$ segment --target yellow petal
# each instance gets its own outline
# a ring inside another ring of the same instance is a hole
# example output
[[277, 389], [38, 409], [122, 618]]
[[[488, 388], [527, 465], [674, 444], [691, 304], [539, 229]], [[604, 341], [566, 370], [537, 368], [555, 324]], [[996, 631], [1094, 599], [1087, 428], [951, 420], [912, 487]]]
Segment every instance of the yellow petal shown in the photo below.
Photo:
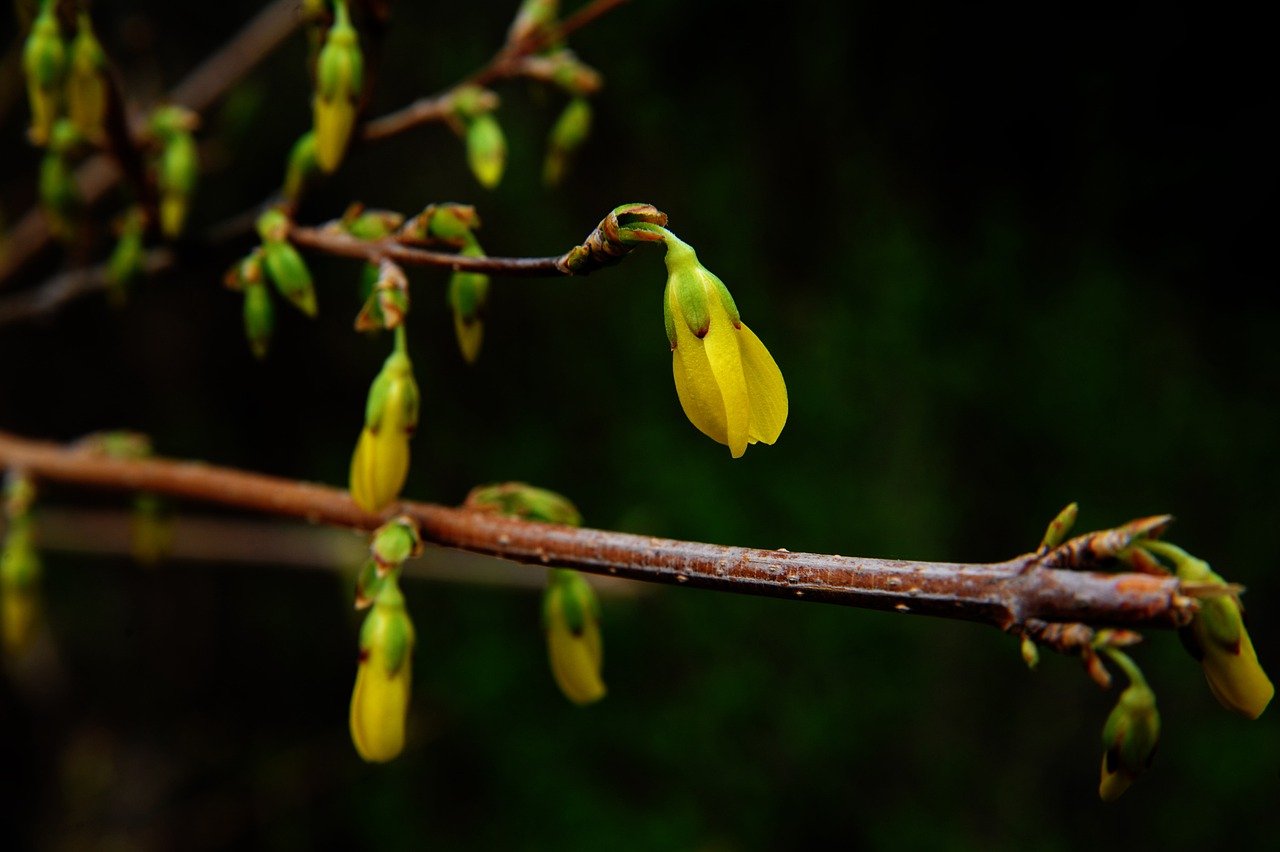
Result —
[[683, 410], [694, 426], [717, 442], [728, 444], [728, 432], [723, 399], [710, 364], [703, 340], [696, 337], [689, 329], [679, 309], [678, 302], [672, 298], [671, 306], [676, 334], [676, 346], [673, 352], [673, 372], [678, 396]]
[[349, 478], [350, 493], [353, 501], [364, 510], [368, 512], [374, 512], [378, 509], [373, 505], [372, 490], [369, 476], [373, 434], [367, 427], [361, 431], [352, 460]]
[[454, 311], [454, 324], [457, 341], [465, 360], [468, 364], [474, 364], [477, 359], [480, 350], [483, 337], [483, 322], [477, 319], [470, 321], [464, 320], [459, 313]]
[[1099, 789], [1099, 795], [1103, 802], [1113, 802], [1130, 787], [1133, 778], [1122, 770], [1108, 772], [1106, 755], [1104, 755], [1101, 770], [1101, 775]]
[[712, 299], [710, 303], [710, 328], [703, 341], [709, 363], [723, 400], [726, 424], [726, 442], [733, 457], [738, 458], [744, 454], [748, 443], [748, 435], [751, 416], [751, 402], [744, 373], [738, 333], [719, 299]]
[[574, 636], [565, 624], [563, 618], [553, 618], [548, 633], [548, 650], [549, 660], [556, 683], [567, 698], [577, 704], [584, 705], [600, 700], [607, 692], [600, 673], [602, 647], [599, 628], [592, 619], [588, 619], [581, 636]]
[[1274, 694], [1274, 687], [1259, 663], [1247, 630], [1242, 629], [1237, 654], [1210, 641], [1204, 642], [1203, 670], [1212, 693], [1224, 707], [1249, 719], [1257, 719], [1268, 705]]
[[786, 422], [789, 408], [786, 387], [781, 372], [771, 355], [758, 338], [745, 324], [741, 324], [738, 333], [744, 374], [750, 399], [750, 417], [749, 436], [751, 440], [771, 444], [777, 440]]
[[360, 664], [350, 706], [350, 730], [354, 746], [362, 758], [370, 762], [387, 762], [402, 752], [405, 736], [405, 726], [411, 689], [411, 665], [407, 660], [394, 675], [388, 675], [376, 652]]

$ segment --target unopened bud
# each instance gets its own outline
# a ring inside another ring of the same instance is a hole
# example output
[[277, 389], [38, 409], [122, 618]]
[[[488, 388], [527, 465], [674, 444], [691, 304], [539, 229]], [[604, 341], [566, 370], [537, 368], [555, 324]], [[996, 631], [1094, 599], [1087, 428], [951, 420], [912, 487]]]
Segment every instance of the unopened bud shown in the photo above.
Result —
[[384, 575], [401, 567], [406, 560], [421, 553], [423, 549], [423, 543], [420, 536], [417, 522], [410, 517], [402, 515], [378, 528], [373, 534], [371, 541], [370, 552], [380, 575]]
[[1119, 652], [1112, 651], [1111, 656], [1126, 670], [1131, 682], [1121, 695], [1105, 724], [1102, 738], [1104, 751], [1101, 768], [1099, 795], [1103, 801], [1112, 802], [1121, 795], [1139, 775], [1149, 769], [1158, 741], [1160, 729], [1160, 718], [1156, 706], [1156, 699], [1135, 665]]
[[1049, 524], [1042, 538], [1040, 549], [1052, 549], [1062, 543], [1074, 525], [1078, 516], [1078, 503], [1072, 502], [1062, 509]]
[[579, 705], [594, 703], [605, 696], [606, 688], [601, 676], [603, 647], [599, 626], [600, 614], [598, 599], [593, 589], [577, 571], [554, 568], [549, 571], [548, 584], [543, 603], [543, 622], [547, 637], [549, 662], [557, 685], [568, 699]]
[[31, 141], [40, 147], [48, 144], [57, 117], [61, 86], [66, 72], [67, 58], [56, 15], [56, 4], [50, 0], [44, 0], [24, 45], [23, 64], [32, 119], [28, 134]]
[[473, 173], [482, 186], [488, 189], [496, 187], [501, 180], [506, 162], [506, 141], [500, 126], [492, 114], [486, 113], [476, 117], [469, 122], [466, 131], [466, 139], [468, 163]]
[[508, 31], [507, 40], [508, 45], [519, 45], [523, 42], [534, 37], [545, 38], [552, 34], [558, 15], [559, 0], [523, 0]]
[[316, 86], [313, 101], [313, 125], [316, 138], [316, 161], [323, 172], [332, 173], [340, 164], [349, 142], [356, 116], [356, 105], [363, 83], [363, 59], [359, 46], [357, 33], [351, 23], [345, 0], [335, 2], [335, 19], [327, 34], [316, 63]]
[[412, 678], [412, 660], [415, 643], [415, 631], [404, 606], [403, 596], [393, 574], [382, 582], [373, 605], [361, 629], [358, 669], [350, 706], [349, 726], [353, 744], [362, 758], [370, 762], [386, 762], [396, 757], [403, 749]]
[[246, 282], [243, 287], [244, 293], [243, 319], [245, 334], [251, 350], [255, 357], [262, 360], [267, 355], [274, 330], [274, 306], [267, 287], [260, 283], [252, 283]]
[[560, 182], [572, 155], [582, 144], [589, 134], [591, 122], [591, 104], [585, 98], [575, 97], [568, 104], [551, 130], [543, 172], [544, 182], [549, 186], [557, 186]]
[[371, 241], [380, 240], [390, 235], [404, 224], [404, 216], [396, 211], [366, 209], [360, 204], [353, 204], [345, 212], [341, 222], [343, 229], [352, 236], [362, 240]]
[[464, 506], [470, 509], [497, 512], [505, 516], [534, 521], [572, 526], [579, 526], [582, 522], [581, 514], [572, 502], [558, 493], [519, 482], [509, 482], [476, 487], [468, 494]]
[[316, 155], [317, 148], [315, 131], [311, 130], [299, 137], [291, 149], [286, 162], [286, 173], [282, 194], [288, 202], [297, 203], [308, 181], [319, 170]]
[[263, 241], [261, 246], [263, 263], [267, 273], [279, 292], [307, 316], [315, 316], [317, 308], [313, 282], [308, 268], [302, 257], [287, 240], [288, 219], [281, 211], [272, 209], [264, 212], [258, 219], [257, 230]]
[[119, 223], [119, 237], [108, 261], [107, 278], [112, 296], [117, 302], [122, 302], [129, 286], [141, 274], [144, 260], [145, 215], [140, 207], [135, 206], [128, 209]]
[[[483, 336], [483, 317], [487, 306], [490, 277], [482, 273], [459, 270], [452, 273], [449, 281], [447, 298], [452, 311], [456, 337], [461, 351], [467, 363], [475, 363], [481, 347]], [[460, 253], [468, 257], [483, 257], [484, 253], [478, 244], [474, 242]]]
[[101, 144], [104, 138], [104, 122], [107, 102], [106, 59], [103, 50], [94, 33], [89, 13], [82, 11], [78, 17], [78, 32], [71, 44], [69, 70], [67, 78], [67, 102], [68, 116], [83, 136], [95, 144]]
[[454, 203], [430, 204], [402, 227], [399, 236], [400, 241], [415, 243], [442, 243], [461, 249], [472, 243], [474, 239], [472, 232], [482, 226], [476, 209], [472, 206]]
[[397, 332], [397, 348], [388, 358], [371, 386], [366, 409], [365, 421], [353, 457], [350, 472], [350, 491], [353, 501], [366, 512], [377, 513], [397, 498], [407, 476], [409, 460], [409, 439], [418, 423], [419, 396], [410, 361], [403, 345], [403, 326]]
[[66, 241], [73, 239], [78, 219], [83, 208], [83, 199], [76, 181], [70, 159], [73, 150], [81, 138], [69, 120], [60, 118], [54, 125], [49, 140], [49, 146], [41, 162], [39, 186], [42, 205], [51, 233]]
[[[385, 257], [374, 269], [374, 277], [364, 304], [355, 321], [355, 330], [360, 331], [371, 331], [381, 329], [392, 330], [402, 325], [409, 306], [408, 279], [400, 266]], [[372, 265], [365, 265], [367, 270]]]
[[197, 147], [192, 132], [198, 122], [197, 115], [183, 107], [169, 106], [155, 110], [151, 120], [152, 131], [161, 145], [156, 165], [156, 184], [159, 195], [160, 221], [161, 232], [166, 238], [175, 239], [180, 235], [184, 227], [198, 173], [198, 160]]

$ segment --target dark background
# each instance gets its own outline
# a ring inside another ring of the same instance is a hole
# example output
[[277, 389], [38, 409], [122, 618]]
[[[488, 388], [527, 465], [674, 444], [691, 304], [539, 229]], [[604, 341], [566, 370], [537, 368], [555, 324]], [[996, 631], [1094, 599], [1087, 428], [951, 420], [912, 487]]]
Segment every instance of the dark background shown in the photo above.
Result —
[[[665, 272], [655, 251], [585, 280], [495, 280], [484, 352], [471, 370], [456, 353], [441, 274], [415, 271], [410, 344], [425, 402], [407, 495], [455, 503], [475, 483], [519, 478], [570, 494], [593, 526], [762, 547], [927, 559], [996, 560], [1030, 548], [1061, 504], [1078, 499], [1086, 529], [1166, 510], [1180, 517], [1172, 538], [1247, 587], [1253, 636], [1264, 664], [1280, 674], [1278, 309], [1271, 270], [1277, 105], [1269, 29], [1228, 11], [1146, 5], [1103, 17], [1057, 3], [988, 11], [952, 4], [782, 3], [756, 13], [739, 3], [650, 0], [615, 12], [571, 40], [606, 77], [592, 136], [561, 192], [539, 185], [543, 140], [563, 97], [515, 83], [500, 88], [511, 159], [502, 187], [487, 193], [466, 172], [461, 144], [437, 125], [358, 151], [301, 212], [304, 222], [335, 217], [350, 199], [409, 212], [441, 199], [479, 204], [491, 254], [550, 255], [573, 245], [616, 203], [652, 201], [726, 284], [786, 375], [792, 414], [780, 441], [735, 460], [685, 421], [674, 394], [659, 300]], [[1263, 848], [1280, 831], [1280, 710], [1250, 724], [1220, 710], [1173, 635], [1156, 633], [1136, 653], [1159, 697], [1165, 725], [1155, 770], [1111, 807], [1096, 800], [1100, 729], [1114, 697], [1091, 685], [1076, 662], [1049, 655], [1031, 675], [1011, 638], [973, 625], [667, 588], [605, 602], [607, 700], [584, 711], [565, 702], [547, 674], [534, 591], [423, 582], [406, 587], [419, 638], [409, 748], [386, 768], [361, 764], [345, 731], [357, 628], [336, 573], [183, 564], [147, 573], [127, 561], [48, 554], [45, 586], [48, 629], [60, 668], [52, 689], [31, 689], [13, 667], [0, 685], [0, 831], [20, 848], [492, 848], [752, 850], [840, 845], [942, 849]], [[388, 345], [351, 334], [357, 266], [315, 259], [322, 316], [312, 323], [283, 308], [270, 359], [254, 362], [240, 334], [240, 301], [218, 283], [242, 246], [141, 288], [123, 311], [86, 299], [46, 322], [0, 329], [0, 428], [58, 440], [121, 425], [149, 432], [162, 453], [343, 484], [368, 385]], [[310, 120], [304, 40], [298, 35], [207, 118], [201, 137], [218, 142], [192, 216], [195, 231], [254, 205], [278, 183], [285, 151]], [[483, 62], [501, 41], [513, 4], [397, 3], [375, 114], [446, 86]], [[257, 4], [98, 3], [99, 32], [141, 98], [163, 90], [230, 34]], [[30, 201], [37, 154], [24, 144], [22, 104], [3, 117], [3, 210], [11, 223]], [[50, 489], [51, 504], [85, 499], [69, 489]]]

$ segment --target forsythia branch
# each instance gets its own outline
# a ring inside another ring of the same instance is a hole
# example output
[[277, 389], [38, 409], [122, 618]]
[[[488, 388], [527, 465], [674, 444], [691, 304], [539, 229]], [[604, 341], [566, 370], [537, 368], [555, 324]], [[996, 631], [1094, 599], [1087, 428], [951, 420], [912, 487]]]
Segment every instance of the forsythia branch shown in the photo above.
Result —
[[[997, 563], [977, 564], [916, 562], [733, 547], [509, 519], [494, 513], [405, 501], [387, 510], [386, 517], [404, 513], [418, 521], [425, 541], [538, 566], [553, 565], [635, 580], [976, 621], [1014, 632], [1056, 624], [1170, 628], [1185, 625], [1198, 606], [1174, 577], [1137, 573], [1100, 573], [1107, 560], [1107, 550], [1092, 544], [1167, 523], [1167, 518], [1148, 519]], [[341, 489], [193, 462], [112, 458], [86, 448], [29, 440], [0, 431], [0, 468], [20, 469], [37, 479], [126, 491], [141, 491], [359, 530], [375, 530], [386, 518], [362, 511]]]

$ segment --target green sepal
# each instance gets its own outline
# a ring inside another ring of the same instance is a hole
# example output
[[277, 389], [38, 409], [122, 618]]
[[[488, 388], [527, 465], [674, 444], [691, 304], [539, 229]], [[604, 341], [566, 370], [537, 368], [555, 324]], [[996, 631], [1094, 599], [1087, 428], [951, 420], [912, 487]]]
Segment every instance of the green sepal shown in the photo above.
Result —
[[670, 281], [669, 279], [667, 285], [664, 289], [663, 301], [664, 325], [667, 337], [673, 350], [677, 344], [677, 334], [676, 323], [672, 308], [672, 295]]
[[372, 606], [380, 591], [383, 583], [387, 580], [386, 576], [379, 573], [376, 561], [368, 558], [362, 565], [357, 574], [354, 593], [354, 606], [358, 611]]
[[1206, 638], [1232, 654], [1238, 654], [1240, 650], [1240, 642], [1244, 627], [1239, 605], [1233, 597], [1227, 594], [1204, 598], [1200, 602], [1200, 610], [1196, 617], [1202, 622]]
[[412, 623], [405, 609], [403, 596], [399, 588], [397, 575], [393, 573], [385, 577], [379, 586], [372, 608], [362, 625], [360, 646], [363, 651], [371, 650], [376, 642], [381, 646], [387, 674], [395, 674], [407, 660], [414, 640], [414, 631]]
[[335, 21], [327, 33], [324, 46], [321, 50], [316, 65], [316, 92], [324, 100], [333, 100], [339, 97], [354, 100], [361, 90], [363, 81], [363, 57], [359, 48], [358, 35], [351, 23], [345, 2], [337, 2]]

